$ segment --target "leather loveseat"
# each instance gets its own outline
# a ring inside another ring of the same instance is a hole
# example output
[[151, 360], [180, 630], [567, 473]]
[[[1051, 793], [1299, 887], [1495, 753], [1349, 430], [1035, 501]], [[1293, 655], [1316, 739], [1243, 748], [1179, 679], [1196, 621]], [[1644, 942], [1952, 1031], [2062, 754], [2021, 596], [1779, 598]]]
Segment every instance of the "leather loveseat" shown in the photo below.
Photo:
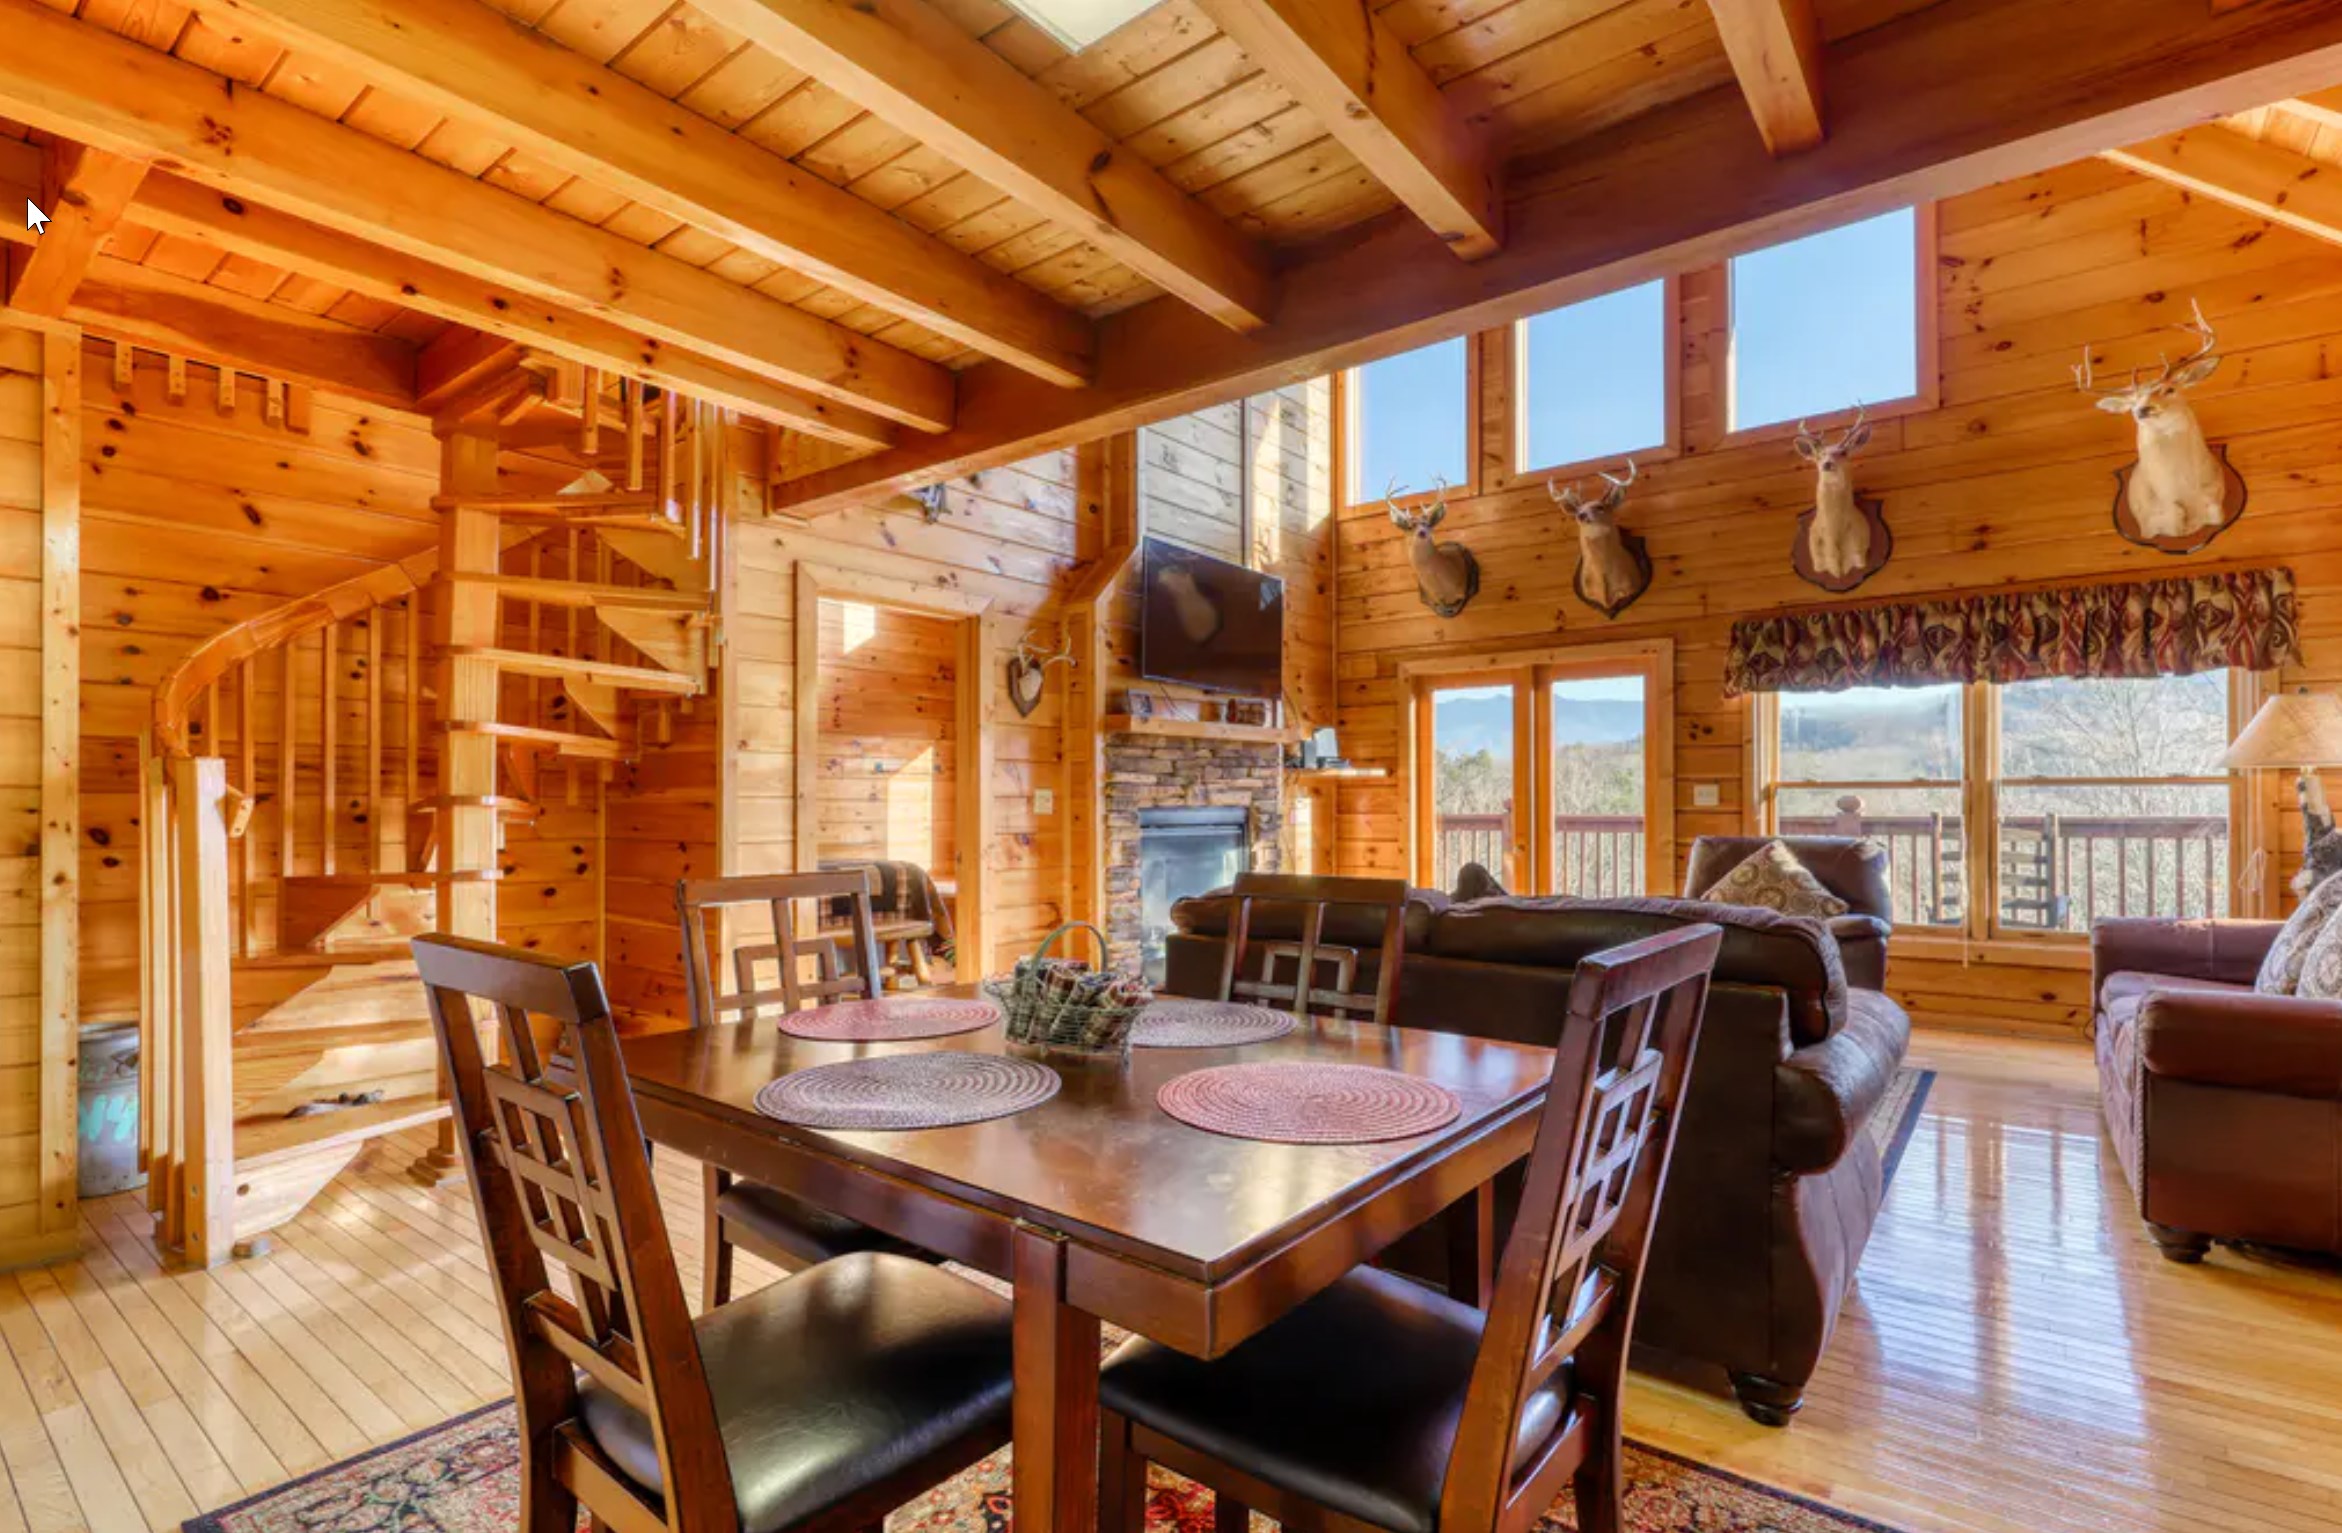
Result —
[[2106, 1129], [2149, 1232], [2165, 1256], [2182, 1263], [2199, 1262], [2215, 1239], [2342, 1253], [2342, 1002], [2257, 993], [2252, 982], [2281, 922], [2111, 918], [2095, 923], [2092, 934], [2094, 1033], [2100, 1099]]
[[[1880, 1158], [1865, 1129], [1908, 1048], [1909, 1018], [1876, 987], [1883, 974], [1885, 920], [1891, 908], [1883, 872], [1841, 838], [1785, 838], [1816, 875], [1855, 905], [1835, 937], [1820, 923], [1766, 911], [1669, 898], [1592, 900], [1493, 898], [1460, 904], [1426, 890], [1410, 898], [1395, 1020], [1404, 1025], [1543, 1044], [1556, 1038], [1574, 963], [1592, 952], [1694, 921], [1715, 921], [1726, 930], [1641, 1297], [1636, 1333], [1637, 1365], [1711, 1385], [1727, 1381], [1749, 1415], [1772, 1426], [1786, 1423], [1825, 1349], [1883, 1195]], [[1174, 907], [1166, 989], [1175, 994], [1212, 995], [1219, 978], [1229, 903], [1209, 895]], [[1444, 1277], [1446, 1243], [1430, 1228], [1384, 1254], [1384, 1263], [1432, 1280]], [[1733, 845], [1701, 842], [1692, 849], [1690, 886], [1703, 889], [1731, 865]], [[1379, 940], [1379, 926], [1339, 909], [1329, 913], [1326, 940], [1361, 945]], [[1255, 932], [1273, 938], [1293, 913], [1256, 905]], [[1500, 1182], [1499, 1221], [1509, 1216], [1512, 1188]]]

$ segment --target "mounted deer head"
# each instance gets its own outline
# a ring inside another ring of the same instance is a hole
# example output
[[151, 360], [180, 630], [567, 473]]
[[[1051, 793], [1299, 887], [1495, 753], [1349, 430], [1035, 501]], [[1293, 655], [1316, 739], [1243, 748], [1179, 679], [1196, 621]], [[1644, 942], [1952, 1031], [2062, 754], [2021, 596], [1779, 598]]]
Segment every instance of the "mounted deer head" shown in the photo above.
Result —
[[1053, 652], [1043, 652], [1027, 636], [1018, 641], [1016, 652], [1007, 663], [1007, 688], [1010, 700], [1021, 717], [1030, 716], [1038, 707], [1043, 694], [1046, 668], [1061, 663], [1072, 666], [1077, 664], [1069, 645]]
[[2155, 375], [2142, 381], [2140, 369], [2132, 369], [2127, 384], [2114, 390], [2097, 388], [2089, 348], [2073, 371], [2078, 390], [2095, 396], [2096, 407], [2109, 413], [2129, 415], [2135, 423], [2138, 459], [2126, 476], [2125, 500], [2141, 540], [2181, 538], [2221, 528], [2230, 518], [2231, 472], [2211, 447], [2183, 394], [2209, 378], [2220, 364], [2215, 332], [2192, 301], [2192, 320], [2173, 327], [2197, 340], [2197, 350], [2176, 364], [2165, 354]]
[[1614, 618], [1648, 588], [1653, 572], [1641, 538], [1615, 525], [1629, 488], [1640, 475], [1635, 462], [1629, 458], [1622, 478], [1600, 470], [1597, 475], [1609, 488], [1589, 501], [1576, 482], [1564, 485], [1548, 480], [1548, 495], [1577, 521], [1579, 549], [1575, 586], [1579, 598], [1608, 617]]
[[1850, 470], [1851, 459], [1869, 442], [1872, 429], [1866, 418], [1866, 408], [1858, 403], [1854, 420], [1836, 442], [1829, 442], [1802, 419], [1794, 446], [1801, 457], [1816, 467], [1816, 498], [1813, 514], [1802, 532], [1807, 560], [1815, 574], [1837, 582], [1867, 572], [1872, 562], [1872, 520], [1855, 493]]
[[1475, 556], [1458, 542], [1436, 543], [1430, 535], [1447, 514], [1446, 481], [1437, 479], [1431, 503], [1412, 512], [1397, 504], [1397, 481], [1386, 490], [1386, 504], [1394, 524], [1410, 535], [1408, 556], [1418, 581], [1419, 597], [1438, 617], [1451, 618], [1460, 613], [1479, 590], [1479, 570]]

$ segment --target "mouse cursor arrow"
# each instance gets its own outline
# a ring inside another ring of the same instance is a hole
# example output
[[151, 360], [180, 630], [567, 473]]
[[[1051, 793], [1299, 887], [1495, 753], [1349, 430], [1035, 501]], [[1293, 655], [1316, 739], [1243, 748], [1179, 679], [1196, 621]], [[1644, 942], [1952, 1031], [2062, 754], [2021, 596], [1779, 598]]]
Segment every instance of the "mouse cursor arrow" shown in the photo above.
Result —
[[44, 232], [49, 217], [29, 198], [26, 203], [26, 225], [33, 234], [38, 235]]

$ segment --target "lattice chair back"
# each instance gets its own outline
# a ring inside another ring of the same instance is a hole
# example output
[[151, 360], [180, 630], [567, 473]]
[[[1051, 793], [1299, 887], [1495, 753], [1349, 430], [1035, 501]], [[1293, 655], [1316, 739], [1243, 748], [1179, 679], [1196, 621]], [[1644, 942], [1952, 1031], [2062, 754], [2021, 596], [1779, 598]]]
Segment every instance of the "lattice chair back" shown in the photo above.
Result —
[[[1360, 1018], [1387, 1025], [1394, 1004], [1404, 947], [1404, 915], [1407, 887], [1403, 880], [1244, 873], [1233, 885], [1234, 909], [1224, 953], [1219, 999], [1226, 1001], [1247, 1001], [1300, 1014]], [[1329, 911], [1347, 907], [1379, 911], [1382, 917], [1373, 989], [1357, 989], [1363, 953], [1359, 944], [1327, 941], [1325, 933]], [[1253, 936], [1256, 907], [1297, 908], [1301, 921], [1298, 940], [1270, 940]]]
[[[738, 1519], [712, 1399], [652, 1180], [650, 1161], [603, 986], [596, 969], [479, 941], [437, 935], [415, 939], [413, 949], [447, 1070], [458, 1132], [506, 1325], [525, 1457], [522, 1533], [573, 1533], [575, 1506], [566, 1485], [634, 1499], [651, 1525], [700, 1533], [737, 1533]], [[647, 1499], [597, 1449], [577, 1421], [579, 1370], [635, 1408], [652, 1425], [667, 1497]], [[568, 1069], [550, 1075], [530, 1022], [533, 1015], [554, 1025]], [[480, 1036], [483, 1022], [494, 1021], [501, 1058], [489, 1060]], [[551, 1268], [565, 1272], [569, 1295], [557, 1291]]]
[[[1441, 1533], [1514, 1533], [1533, 1525], [1580, 1462], [1581, 1434], [1602, 1433], [1583, 1461], [1614, 1475], [1619, 1461], [1619, 1410], [1635, 1304], [1722, 931], [1700, 923], [1594, 954], [1577, 965], [1515, 1227], [1506, 1242], [1443, 1493]], [[1515, 1448], [1548, 1420], [1551, 1429], [1525, 1454]]]
[[[835, 1000], [879, 997], [881, 973], [868, 871], [852, 870], [679, 881], [677, 895], [688, 997], [694, 1026], [731, 1020], [753, 1021], [770, 1005], [784, 1014]], [[709, 926], [728, 910], [759, 909], [771, 921], [770, 941], [737, 943], [731, 950], [731, 989], [721, 988], [712, 959]], [[845, 927], [814, 931], [823, 910], [840, 901], [848, 910]], [[777, 984], [765, 988], [757, 983], [758, 966], [770, 963], [777, 969]], [[803, 966], [809, 958], [816, 966], [815, 978], [805, 979]]]

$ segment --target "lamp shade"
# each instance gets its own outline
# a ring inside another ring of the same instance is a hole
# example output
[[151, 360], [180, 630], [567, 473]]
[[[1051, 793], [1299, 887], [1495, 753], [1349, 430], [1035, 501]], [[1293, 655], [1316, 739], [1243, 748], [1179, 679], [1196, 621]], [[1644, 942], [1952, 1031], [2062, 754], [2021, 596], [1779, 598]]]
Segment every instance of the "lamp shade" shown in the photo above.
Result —
[[2342, 696], [2303, 690], [2270, 696], [2225, 753], [2223, 766], [2236, 769], [2273, 768], [2304, 768], [2342, 765]]

